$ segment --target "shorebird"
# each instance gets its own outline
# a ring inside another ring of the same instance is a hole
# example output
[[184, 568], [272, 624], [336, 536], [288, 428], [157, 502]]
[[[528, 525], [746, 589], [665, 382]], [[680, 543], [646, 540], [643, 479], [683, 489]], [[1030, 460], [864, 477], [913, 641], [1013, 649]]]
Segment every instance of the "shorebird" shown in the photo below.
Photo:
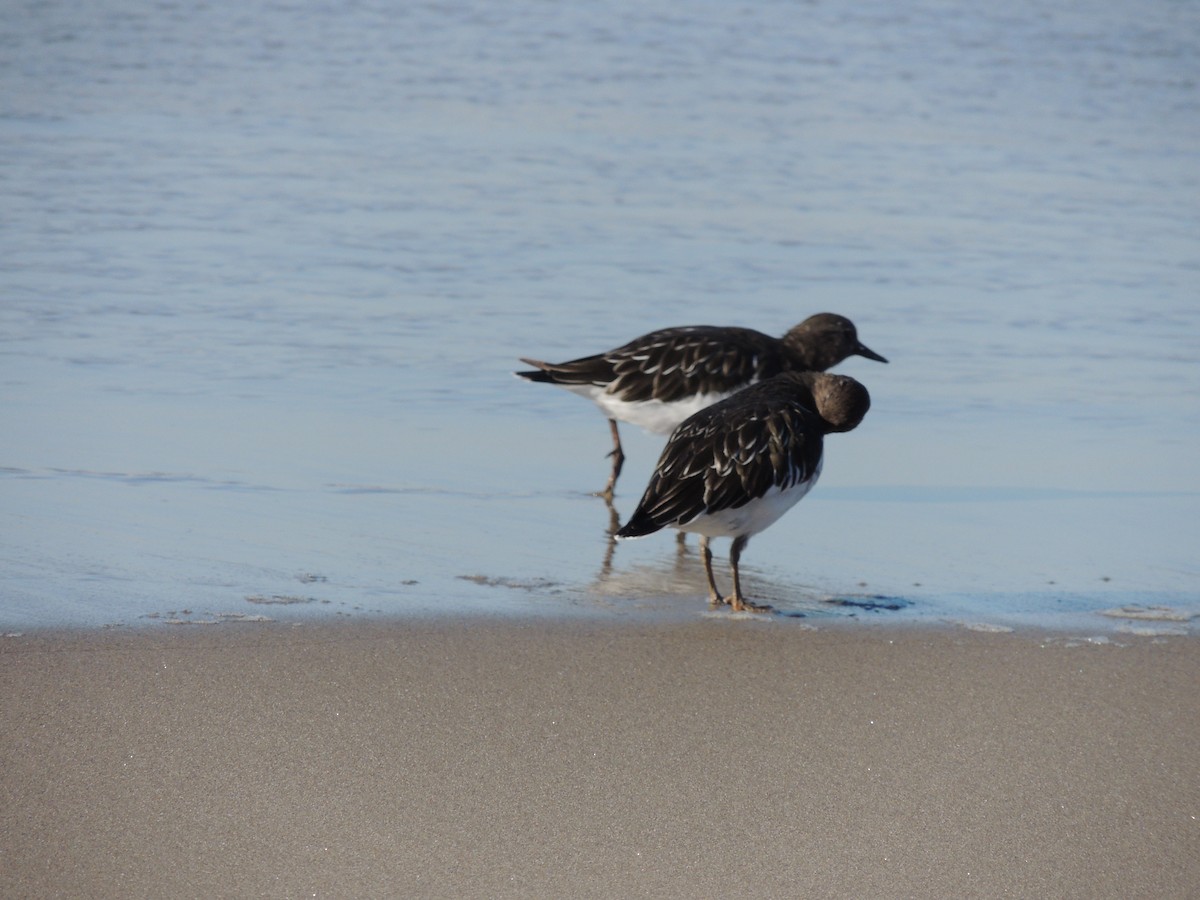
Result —
[[592, 400], [609, 419], [613, 465], [606, 487], [597, 494], [611, 500], [624, 460], [617, 422], [624, 421], [657, 433], [668, 434], [690, 415], [753, 384], [785, 371], [823, 371], [856, 354], [885, 364], [887, 360], [859, 341], [854, 323], [841, 315], [823, 313], [811, 316], [778, 339], [749, 328], [709, 326], [686, 326], [653, 331], [605, 353], [556, 364], [521, 357], [533, 370], [514, 373], [529, 381], [555, 384]]
[[[824, 437], [828, 433], [850, 431], [860, 423], [870, 406], [869, 392], [859, 382], [846, 376], [813, 372], [790, 372], [760, 382], [687, 418], [671, 435], [634, 514], [614, 535], [619, 539], [642, 537], [669, 526], [698, 533], [711, 604], [728, 603], [734, 611], [770, 609], [746, 600], [740, 586], [738, 562], [751, 536], [765, 530], [809, 492], [821, 474]], [[723, 599], [715, 583], [709, 542], [713, 537], [731, 537], [732, 593]]]

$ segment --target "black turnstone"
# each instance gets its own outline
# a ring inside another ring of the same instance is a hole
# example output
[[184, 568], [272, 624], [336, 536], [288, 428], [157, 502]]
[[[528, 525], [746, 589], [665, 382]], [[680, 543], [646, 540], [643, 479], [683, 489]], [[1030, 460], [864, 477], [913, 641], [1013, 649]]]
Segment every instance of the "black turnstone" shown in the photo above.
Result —
[[[738, 563], [750, 537], [770, 526], [811, 489], [822, 470], [824, 434], [853, 430], [871, 406], [868, 392], [859, 382], [846, 376], [814, 372], [788, 372], [759, 383], [692, 415], [672, 433], [635, 512], [615, 536], [622, 539], [645, 536], [668, 526], [698, 534], [712, 604], [728, 603], [734, 610], [770, 608], [747, 602], [741, 592]], [[730, 597], [722, 598], [713, 577], [710, 538], [733, 537], [730, 555], [733, 588]]]
[[558, 364], [524, 358], [520, 360], [536, 369], [514, 373], [525, 380], [555, 384], [594, 401], [609, 420], [613, 446], [613, 467], [607, 484], [601, 495], [610, 499], [624, 460], [617, 424], [618, 419], [657, 433], [669, 433], [690, 415], [753, 384], [785, 371], [823, 371], [856, 354], [886, 364], [887, 360], [860, 342], [853, 322], [840, 315], [823, 313], [811, 316], [779, 339], [748, 328], [707, 326], [676, 327], [652, 332], [608, 352]]

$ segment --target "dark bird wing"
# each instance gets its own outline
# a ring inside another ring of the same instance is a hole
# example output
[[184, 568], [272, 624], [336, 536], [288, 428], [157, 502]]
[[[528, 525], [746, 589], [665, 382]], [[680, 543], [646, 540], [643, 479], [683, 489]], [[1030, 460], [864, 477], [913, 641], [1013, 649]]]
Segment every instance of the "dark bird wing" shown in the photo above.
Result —
[[596, 385], [604, 388], [614, 378], [615, 374], [612, 363], [602, 354], [557, 364], [522, 357], [520, 361], [536, 368], [532, 370], [515, 372], [517, 376], [533, 382], [567, 385]]
[[784, 359], [780, 341], [751, 329], [704, 326], [692, 326], [661, 330], [637, 339], [606, 354], [613, 367], [615, 377], [607, 391], [624, 400], [633, 402], [654, 399], [666, 402], [684, 399], [696, 394], [723, 393], [737, 389], [783, 371]]
[[824, 429], [820, 417], [794, 396], [782, 397], [767, 384], [750, 388], [693, 415], [676, 429], [665, 448], [636, 511], [616, 536], [633, 537], [648, 534], [670, 525], [686, 524], [702, 514], [737, 508], [765, 494], [771, 487], [787, 488], [812, 476], [821, 458]]
[[669, 402], [704, 393], [727, 393], [776, 374], [785, 368], [785, 355], [779, 340], [751, 329], [704, 326], [689, 326], [652, 332], [605, 353], [557, 364], [525, 359], [536, 370], [515, 373], [528, 380], [570, 385], [589, 384], [606, 387], [608, 393], [629, 402], [652, 400]]

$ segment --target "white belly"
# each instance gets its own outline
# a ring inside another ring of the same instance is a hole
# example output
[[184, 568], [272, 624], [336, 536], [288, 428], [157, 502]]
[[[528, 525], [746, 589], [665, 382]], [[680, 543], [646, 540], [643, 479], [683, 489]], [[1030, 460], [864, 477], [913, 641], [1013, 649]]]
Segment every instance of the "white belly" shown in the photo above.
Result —
[[698, 411], [731, 395], [734, 391], [698, 395], [679, 401], [666, 402], [655, 400], [632, 402], [622, 400], [594, 385], [564, 386], [566, 389], [592, 400], [607, 417], [630, 423], [654, 433], [668, 434], [687, 418]]
[[823, 458], [818, 463], [811, 478], [782, 490], [777, 487], [771, 487], [763, 497], [753, 500], [740, 507], [701, 515], [689, 522], [678, 526], [679, 530], [697, 533], [709, 537], [732, 537], [754, 535], [766, 529], [803, 498], [815, 484], [821, 472]]

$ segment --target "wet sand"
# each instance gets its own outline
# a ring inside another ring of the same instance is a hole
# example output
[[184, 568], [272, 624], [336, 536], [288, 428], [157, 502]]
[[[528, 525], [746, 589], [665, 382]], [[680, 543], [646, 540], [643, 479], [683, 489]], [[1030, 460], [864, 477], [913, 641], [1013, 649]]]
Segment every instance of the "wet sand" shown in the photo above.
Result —
[[1200, 641], [1138, 638], [1101, 646], [1016, 634], [891, 630], [863, 624], [810, 631], [792, 623], [704, 619], [694, 623], [620, 625], [501, 621], [282, 626], [252, 625], [120, 633], [25, 635], [1, 640], [0, 893], [4, 896], [176, 897], [518, 896], [929, 897], [1184, 897], [1200, 892]]

